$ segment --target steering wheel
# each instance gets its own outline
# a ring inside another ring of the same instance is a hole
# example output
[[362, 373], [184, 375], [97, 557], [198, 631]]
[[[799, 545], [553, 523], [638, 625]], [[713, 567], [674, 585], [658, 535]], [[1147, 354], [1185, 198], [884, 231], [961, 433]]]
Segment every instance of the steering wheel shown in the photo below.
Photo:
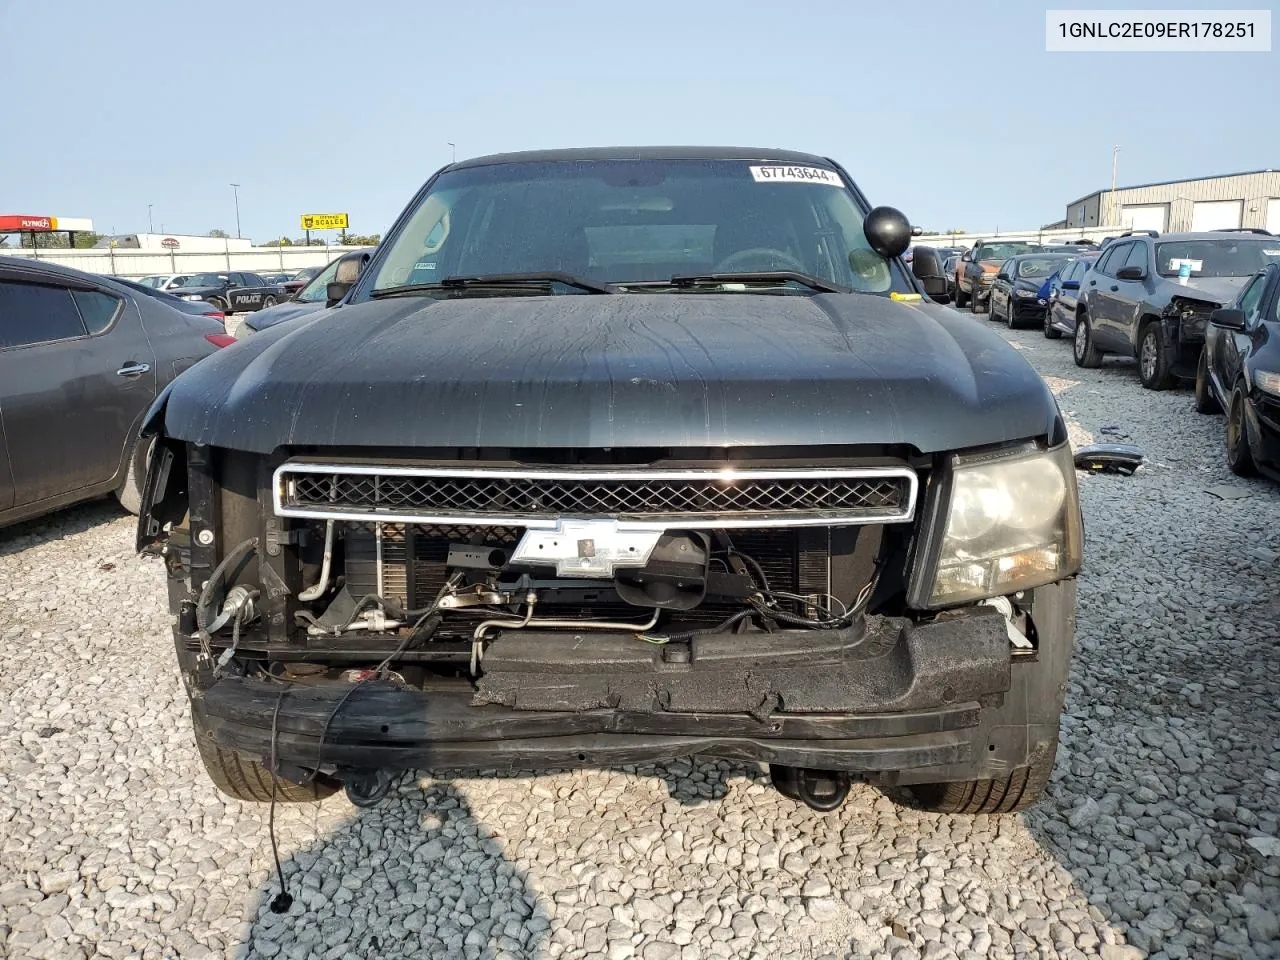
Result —
[[741, 250], [728, 255], [715, 265], [713, 273], [724, 273], [764, 271], [790, 271], [808, 274], [807, 268], [797, 258], [782, 250], [762, 247]]

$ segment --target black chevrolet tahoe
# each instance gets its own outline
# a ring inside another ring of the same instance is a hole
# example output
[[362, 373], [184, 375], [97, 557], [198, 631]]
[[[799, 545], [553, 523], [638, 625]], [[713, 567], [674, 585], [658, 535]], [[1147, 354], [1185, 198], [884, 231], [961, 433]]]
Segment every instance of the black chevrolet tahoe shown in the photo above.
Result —
[[174, 633], [200, 754], [215, 785], [241, 800], [302, 800], [344, 789], [356, 804], [377, 803], [400, 770], [504, 770], [643, 764], [699, 755], [765, 764], [780, 791], [819, 810], [837, 807], [853, 778], [903, 790], [895, 794], [934, 811], [990, 813], [1018, 810], [1037, 799], [1052, 770], [1072, 645], [1082, 526], [1067, 432], [1052, 395], [1028, 363], [994, 333], [928, 298], [945, 284], [935, 255], [901, 261], [912, 228], [893, 208], [871, 207], [840, 165], [818, 156], [762, 149], [625, 148], [505, 154], [450, 164], [425, 183], [364, 269], [338, 270], [328, 296], [341, 304], [240, 341], [184, 374], [153, 405], [145, 430], [155, 439], [139, 528], [139, 547], [166, 562]]

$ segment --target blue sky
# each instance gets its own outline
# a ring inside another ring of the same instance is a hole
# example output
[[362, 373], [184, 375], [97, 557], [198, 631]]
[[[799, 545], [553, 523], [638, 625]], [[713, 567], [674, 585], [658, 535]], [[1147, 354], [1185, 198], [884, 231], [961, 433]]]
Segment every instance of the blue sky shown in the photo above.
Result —
[[0, 0], [0, 37], [4, 37], [5, 134], [0, 152], [0, 212], [92, 217], [99, 231], [145, 231], [150, 203], [156, 228], [191, 234], [236, 227], [230, 182], [240, 183], [241, 231], [258, 241], [297, 233], [300, 212], [348, 211], [357, 232], [383, 232], [422, 181], [449, 159], [452, 140], [459, 158], [506, 150], [602, 144], [701, 143], [784, 146], [832, 156], [845, 165], [874, 202], [898, 205], [918, 224], [939, 229], [1023, 228], [1061, 218], [1066, 202], [1109, 184], [1112, 144], [1120, 143], [1119, 180], [1124, 184], [1280, 166], [1280, 131], [1269, 108], [1280, 76], [1277, 54], [1052, 54], [1044, 52], [1044, 4], [915, 0], [899, 3], [667, 2], [424, 3], [419, 0], [213, 4]]

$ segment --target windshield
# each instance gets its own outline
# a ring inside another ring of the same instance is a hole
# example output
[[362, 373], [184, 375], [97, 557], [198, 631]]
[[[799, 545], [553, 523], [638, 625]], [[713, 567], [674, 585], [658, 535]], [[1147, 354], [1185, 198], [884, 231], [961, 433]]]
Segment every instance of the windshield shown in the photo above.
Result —
[[306, 302], [318, 302], [327, 300], [327, 284], [333, 280], [336, 275], [339, 260], [336, 259], [325, 267], [299, 291], [295, 297], [295, 301]]
[[1163, 276], [1177, 276], [1183, 263], [1190, 264], [1191, 277], [1236, 277], [1251, 276], [1273, 262], [1280, 262], [1280, 238], [1257, 239], [1207, 239], [1156, 243], [1157, 270]]
[[1068, 260], [1064, 257], [1038, 257], [1018, 261], [1017, 272], [1018, 278], [1033, 279], [1048, 277], [1063, 266]]
[[380, 291], [406, 285], [438, 283], [446, 278], [556, 272], [593, 283], [665, 283], [675, 276], [757, 272], [792, 271], [865, 292], [887, 292], [893, 283], [889, 263], [870, 249], [862, 230], [863, 215], [852, 193], [830, 168], [735, 160], [588, 160], [552, 162], [518, 162], [459, 169], [442, 174], [418, 203], [377, 268], [372, 289]]
[[1036, 246], [1030, 243], [1018, 242], [1006, 242], [1002, 243], [984, 244], [976, 250], [975, 255], [982, 261], [1003, 260], [1018, 255], [1036, 252]]

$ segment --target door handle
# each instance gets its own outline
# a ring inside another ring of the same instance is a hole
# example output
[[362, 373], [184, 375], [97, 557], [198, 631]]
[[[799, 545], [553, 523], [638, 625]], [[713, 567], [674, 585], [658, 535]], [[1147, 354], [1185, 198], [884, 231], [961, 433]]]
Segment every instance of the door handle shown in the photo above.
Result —
[[116, 371], [117, 376], [133, 379], [147, 373], [152, 369], [149, 363], [128, 362]]

